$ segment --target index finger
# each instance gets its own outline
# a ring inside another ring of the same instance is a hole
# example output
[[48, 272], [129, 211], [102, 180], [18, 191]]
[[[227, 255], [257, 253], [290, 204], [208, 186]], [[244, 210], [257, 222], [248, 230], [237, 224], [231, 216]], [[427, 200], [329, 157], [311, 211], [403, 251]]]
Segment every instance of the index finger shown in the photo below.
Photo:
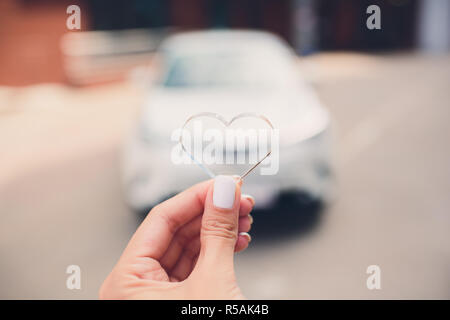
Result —
[[212, 184], [213, 180], [208, 180], [195, 185], [165, 201], [153, 208], [139, 227], [131, 239], [124, 252], [123, 256], [148, 257], [155, 259], [160, 259], [163, 255], [168, 247], [174, 235], [178, 229], [204, 211], [204, 203], [208, 189]]

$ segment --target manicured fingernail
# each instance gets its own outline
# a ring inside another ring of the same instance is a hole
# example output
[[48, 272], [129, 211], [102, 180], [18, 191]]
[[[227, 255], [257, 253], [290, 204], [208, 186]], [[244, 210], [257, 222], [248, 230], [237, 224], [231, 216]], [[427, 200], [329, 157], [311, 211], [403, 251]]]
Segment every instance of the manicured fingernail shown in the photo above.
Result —
[[250, 225], [251, 224], [253, 223], [253, 219], [252, 215], [249, 214], [248, 216], [250, 221]]
[[249, 243], [250, 241], [251, 243], [252, 238], [251, 238], [250, 234], [249, 234], [246, 232], [242, 232], [238, 234], [241, 236], [243, 236], [247, 238]]
[[255, 201], [254, 197], [250, 196], [252, 195], [245, 194], [242, 194], [241, 197], [248, 199], [252, 204], [253, 207], [255, 203]]
[[236, 182], [234, 178], [230, 176], [220, 175], [215, 177], [214, 181], [213, 198], [213, 203], [215, 207], [225, 209], [232, 209], [235, 199], [236, 186]]

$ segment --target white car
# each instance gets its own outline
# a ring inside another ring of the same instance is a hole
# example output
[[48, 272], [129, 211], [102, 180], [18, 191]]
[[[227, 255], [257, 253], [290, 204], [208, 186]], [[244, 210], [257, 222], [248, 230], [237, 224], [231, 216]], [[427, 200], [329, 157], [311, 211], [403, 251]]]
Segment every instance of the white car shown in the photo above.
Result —
[[210, 112], [220, 114], [228, 119], [243, 112], [261, 114], [267, 117], [279, 131], [279, 169], [276, 175], [262, 175], [256, 170], [246, 177], [243, 186], [243, 192], [252, 195], [256, 200], [256, 207], [269, 208], [284, 193], [298, 195], [300, 200], [322, 201], [328, 198], [331, 186], [329, 129], [330, 125], [329, 113], [320, 103], [314, 91], [299, 74], [295, 55], [281, 39], [269, 33], [253, 31], [198, 31], [173, 35], [163, 42], [157, 53], [158, 61], [157, 80], [152, 83], [146, 103], [143, 107], [141, 118], [124, 149], [123, 162], [123, 178], [127, 201], [136, 210], [145, 211], [161, 201], [208, 177], [197, 165], [176, 165], [171, 160], [171, 153], [175, 142], [171, 140], [172, 131], [181, 127], [189, 116], [202, 112]]

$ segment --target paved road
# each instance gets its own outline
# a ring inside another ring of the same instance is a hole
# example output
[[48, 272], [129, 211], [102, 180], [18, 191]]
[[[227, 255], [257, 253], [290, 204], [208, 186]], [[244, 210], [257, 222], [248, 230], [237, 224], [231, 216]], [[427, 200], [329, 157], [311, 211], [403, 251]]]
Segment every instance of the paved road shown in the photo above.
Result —
[[[323, 101], [329, 107], [334, 120], [337, 187], [335, 201], [315, 218], [316, 223], [307, 233], [296, 226], [281, 229], [264, 236], [257, 232], [264, 227], [255, 215], [255, 238], [250, 249], [237, 256], [237, 276], [244, 292], [249, 298], [450, 298], [450, 152], [448, 148], [450, 111], [449, 107], [450, 57], [424, 57], [412, 55], [386, 56], [371, 56], [347, 54], [327, 54], [309, 58], [301, 67], [309, 74]], [[120, 254], [139, 221], [123, 203], [119, 180], [120, 148], [124, 134], [135, 117], [141, 95], [128, 86], [120, 84], [92, 89], [70, 89], [48, 86], [11, 92], [0, 90], [0, 216], [0, 298], [96, 298], [98, 288]], [[82, 272], [82, 290], [67, 291], [65, 268], [71, 264], [80, 265]], [[366, 267], [374, 264], [381, 267], [381, 290], [367, 290], [366, 285]], [[52, 105], [39, 105], [41, 93], [52, 93]]]

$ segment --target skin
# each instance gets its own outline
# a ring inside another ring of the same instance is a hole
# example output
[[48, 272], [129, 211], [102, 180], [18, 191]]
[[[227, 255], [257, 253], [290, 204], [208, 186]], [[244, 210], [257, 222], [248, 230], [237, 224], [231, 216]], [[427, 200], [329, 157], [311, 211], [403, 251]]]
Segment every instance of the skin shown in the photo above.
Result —
[[250, 215], [254, 202], [252, 198], [241, 196], [241, 180], [237, 180], [234, 207], [229, 210], [214, 207], [212, 199], [213, 191], [213, 181], [209, 180], [192, 187], [153, 208], [134, 234], [116, 265], [105, 280], [99, 292], [100, 299], [243, 299], [244, 297], [236, 282], [233, 259], [235, 253], [247, 248], [250, 240], [250, 236], [238, 234], [250, 231], [252, 219]]

